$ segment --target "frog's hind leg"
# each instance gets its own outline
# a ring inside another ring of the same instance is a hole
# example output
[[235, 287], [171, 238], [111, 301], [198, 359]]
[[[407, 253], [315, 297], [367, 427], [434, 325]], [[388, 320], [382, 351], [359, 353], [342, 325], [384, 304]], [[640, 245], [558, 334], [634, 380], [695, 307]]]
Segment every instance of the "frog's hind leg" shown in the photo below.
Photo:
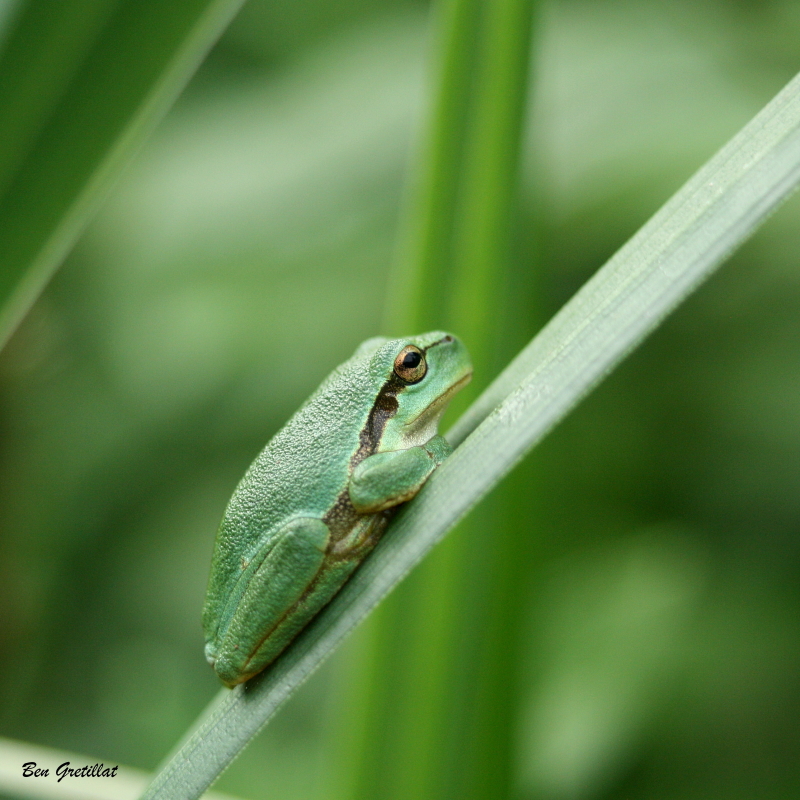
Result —
[[361, 559], [348, 558], [323, 565], [298, 599], [283, 615], [269, 634], [265, 637], [246, 663], [244, 673], [239, 682], [249, 679], [270, 664], [317, 614], [323, 607], [329, 603], [359, 564]]
[[330, 538], [329, 527], [318, 518], [296, 518], [291, 520], [271, 537], [273, 544], [263, 561], [249, 579], [230, 622], [215, 644], [214, 669], [222, 680], [231, 687], [242, 682], [263, 669], [281, 652], [295, 634], [316, 612], [316, 593], [314, 586], [320, 576]]
[[385, 520], [372, 520], [362, 530], [363, 538], [355, 542], [350, 550], [340, 554], [334, 547], [329, 547], [326, 559], [300, 596], [285, 612], [247, 661], [240, 682], [248, 679], [270, 664], [311, 620], [332, 600], [369, 551], [374, 547], [385, 525]]

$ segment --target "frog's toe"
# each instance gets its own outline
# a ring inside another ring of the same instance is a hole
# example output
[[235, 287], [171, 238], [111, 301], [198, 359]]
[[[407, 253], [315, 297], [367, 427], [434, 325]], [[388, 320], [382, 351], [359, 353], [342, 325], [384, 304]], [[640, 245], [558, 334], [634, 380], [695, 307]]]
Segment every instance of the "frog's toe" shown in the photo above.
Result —
[[249, 672], [243, 672], [239, 663], [231, 659], [227, 659], [223, 656], [215, 660], [214, 668], [217, 675], [224, 684], [230, 688], [244, 682], [250, 678], [255, 673]]

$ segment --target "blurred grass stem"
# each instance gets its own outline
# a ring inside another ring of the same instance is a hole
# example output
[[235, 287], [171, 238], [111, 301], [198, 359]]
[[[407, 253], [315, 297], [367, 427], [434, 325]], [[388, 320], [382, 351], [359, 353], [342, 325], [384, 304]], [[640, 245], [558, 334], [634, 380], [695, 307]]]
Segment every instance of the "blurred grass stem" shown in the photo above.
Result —
[[115, 178], [163, 116], [241, 4], [243, 0], [180, 0], [166, 4], [153, 0], [126, 0], [117, 4], [83, 0], [57, 5], [43, 0], [30, 0], [11, 21], [11, 29], [0, 51], [0, 106], [3, 110], [3, 133], [0, 145], [0, 343], [2, 347], [76, 241]]
[[404, 331], [422, 329], [423, 320], [436, 318], [449, 283], [449, 273], [453, 263], [453, 229], [459, 204], [460, 176], [468, 132], [470, 128], [470, 93], [474, 78], [481, 5], [480, 0], [441, 0], [436, 8], [435, 29], [438, 33], [431, 55], [435, 89], [430, 101], [427, 124], [420, 145], [419, 160], [411, 180], [405, 209], [404, 234], [401, 238], [401, 253], [393, 273], [387, 299], [385, 328], [390, 335], [401, 335]]
[[[495, 497], [472, 515], [379, 610], [364, 631], [369, 638], [367, 665], [356, 691], [367, 695], [368, 703], [347, 696], [341, 756], [338, 760], [342, 798], [399, 797], [501, 797], [510, 783], [512, 710], [515, 706], [514, 662], [519, 576], [527, 571], [528, 530], [521, 543], [505, 497]], [[390, 334], [435, 329], [453, 330], [467, 342], [475, 369], [474, 383], [455, 400], [453, 410], [461, 409], [499, 366], [531, 335], [522, 319], [512, 320], [520, 337], [509, 351], [511, 318], [503, 312], [511, 270], [510, 242], [516, 202], [523, 115], [528, 95], [533, 0], [497, 0], [487, 3], [453, 0], [440, 4], [438, 74], [433, 75], [434, 97], [406, 219], [405, 241], [410, 243], [399, 262], [387, 301]], [[534, 271], [526, 269], [526, 285], [518, 287], [531, 302]], [[492, 537], [491, 554], [484, 551], [488, 532]], [[503, 676], [490, 665], [503, 663]]]

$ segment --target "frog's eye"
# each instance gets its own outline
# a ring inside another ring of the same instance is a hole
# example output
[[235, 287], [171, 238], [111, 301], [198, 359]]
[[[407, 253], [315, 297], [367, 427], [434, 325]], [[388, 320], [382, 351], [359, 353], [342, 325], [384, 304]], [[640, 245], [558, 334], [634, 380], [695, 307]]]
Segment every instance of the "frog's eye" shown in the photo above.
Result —
[[397, 356], [394, 363], [394, 370], [397, 376], [407, 383], [411, 384], [419, 382], [425, 376], [427, 369], [427, 365], [423, 355], [419, 348], [412, 345], [407, 345]]

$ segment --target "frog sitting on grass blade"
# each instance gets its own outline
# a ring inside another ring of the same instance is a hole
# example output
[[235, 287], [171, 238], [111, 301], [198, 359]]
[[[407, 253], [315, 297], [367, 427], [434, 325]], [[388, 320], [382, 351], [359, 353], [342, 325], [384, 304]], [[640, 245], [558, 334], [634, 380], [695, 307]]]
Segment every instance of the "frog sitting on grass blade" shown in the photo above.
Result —
[[232, 496], [217, 535], [203, 615], [207, 659], [223, 682], [232, 687], [249, 679], [269, 665], [312, 618], [328, 603], [379, 540], [389, 519], [385, 511], [412, 498], [452, 449], [436, 429], [450, 398], [471, 379], [472, 370], [467, 350], [456, 337], [440, 331], [413, 337], [389, 340], [376, 337], [363, 343], [349, 360], [337, 367], [269, 443], [248, 470]]

